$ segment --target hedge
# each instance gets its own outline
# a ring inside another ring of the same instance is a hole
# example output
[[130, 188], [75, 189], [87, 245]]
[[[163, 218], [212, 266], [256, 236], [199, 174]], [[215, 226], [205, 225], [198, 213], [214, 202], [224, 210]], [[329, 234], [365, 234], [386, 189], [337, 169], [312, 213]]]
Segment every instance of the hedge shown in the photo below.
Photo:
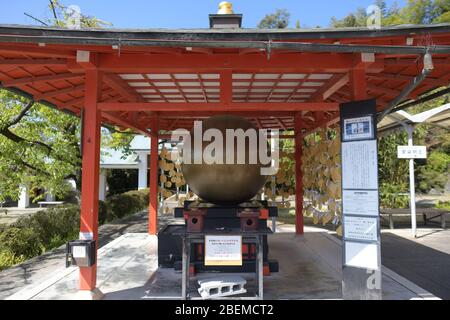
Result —
[[[66, 204], [60, 206], [37, 212], [29, 216], [20, 218], [15, 222], [8, 226], [0, 226], [0, 270], [7, 268], [39, 255], [47, 251], [60, 246], [70, 240], [78, 238], [80, 218], [80, 207], [76, 204]], [[125, 193], [112, 196], [105, 202], [99, 201], [99, 225], [109, 222], [140, 211], [144, 209], [148, 206], [149, 194], [148, 188], [142, 190], [125, 192]]]

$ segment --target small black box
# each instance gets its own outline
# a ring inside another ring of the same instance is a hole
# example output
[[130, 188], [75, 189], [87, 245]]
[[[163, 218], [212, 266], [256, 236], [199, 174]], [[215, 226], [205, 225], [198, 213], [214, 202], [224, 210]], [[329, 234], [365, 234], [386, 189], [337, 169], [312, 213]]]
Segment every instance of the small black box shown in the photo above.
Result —
[[96, 262], [96, 240], [74, 240], [68, 242], [66, 246], [66, 267], [74, 265], [81, 267], [89, 267], [93, 266]]

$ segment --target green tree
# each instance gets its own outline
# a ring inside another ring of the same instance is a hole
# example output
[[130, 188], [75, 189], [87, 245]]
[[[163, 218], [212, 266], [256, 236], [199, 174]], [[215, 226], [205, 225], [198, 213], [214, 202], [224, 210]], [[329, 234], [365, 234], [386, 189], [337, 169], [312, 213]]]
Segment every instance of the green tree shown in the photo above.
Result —
[[285, 9], [276, 9], [275, 13], [269, 14], [266, 15], [259, 23], [257, 27], [263, 29], [280, 29], [287, 28], [289, 24], [290, 17], [290, 13]]
[[[19, 185], [27, 185], [32, 192], [36, 189], [45, 189], [58, 197], [67, 193], [68, 187], [63, 181], [68, 178], [73, 178], [80, 185], [81, 156], [80, 151], [80, 122], [78, 118], [29, 99], [4, 89], [0, 89], [0, 201], [10, 198], [17, 199], [19, 195]], [[117, 148], [128, 145], [132, 138], [131, 134], [123, 134], [110, 127], [110, 132], [104, 132], [103, 139], [104, 144]], [[50, 2], [50, 6], [54, 15], [53, 25], [63, 26], [65, 6], [56, 0]], [[101, 26], [100, 20], [87, 16], [82, 16], [81, 23], [83, 27]]]
[[417, 168], [417, 186], [419, 191], [424, 193], [428, 193], [432, 189], [442, 192], [448, 180], [448, 176], [450, 163], [450, 154], [444, 152], [438, 151], [434, 151], [429, 154], [425, 164]]
[[62, 181], [67, 178], [77, 178], [77, 170], [80, 166], [80, 155], [78, 142], [79, 130], [77, 118], [40, 104], [28, 101], [24, 98], [5, 90], [0, 90], [0, 199], [4, 200], [6, 196], [16, 199], [18, 195], [18, 185], [23, 184], [38, 188], [45, 188], [52, 191], [56, 196], [68, 190], [64, 188]]
[[381, 206], [393, 208], [398, 207], [405, 207], [408, 202], [408, 197], [398, 195], [408, 192], [408, 162], [405, 160], [399, 160], [397, 157], [397, 146], [407, 144], [407, 136], [405, 132], [401, 132], [396, 134], [390, 134], [379, 139], [378, 146], [378, 167], [380, 186], [380, 198]]
[[[445, 155], [450, 154], [450, 133], [448, 129], [426, 125], [420, 125], [415, 128], [414, 141], [415, 145], [426, 145], [429, 155], [428, 159], [424, 161], [416, 161], [416, 186], [418, 191], [427, 192], [433, 188], [440, 190], [448, 179], [449, 169]], [[397, 145], [406, 145], [406, 134], [403, 132], [390, 135], [379, 139], [379, 165], [380, 193], [382, 205], [394, 207], [406, 205], [405, 198], [392, 196], [399, 193], [408, 192], [408, 168], [407, 161], [401, 161], [397, 159]], [[383, 26], [405, 24], [424, 24], [450, 22], [450, 0], [409, 0], [405, 6], [400, 8], [395, 4], [388, 9], [385, 0], [380, 0], [375, 3], [381, 10], [381, 21]], [[367, 15], [364, 9], [360, 8], [355, 13], [351, 13], [341, 19], [331, 18], [331, 25], [336, 28], [347, 27], [362, 27], [366, 26]], [[446, 95], [436, 99], [409, 108], [405, 110], [413, 115], [442, 105], [450, 102], [450, 96]]]
[[[384, 0], [378, 0], [375, 4], [381, 9], [381, 21], [383, 26], [406, 24], [425, 24], [450, 22], [450, 0], [408, 0], [407, 4], [402, 8], [399, 8], [395, 2], [389, 9]], [[343, 18], [339, 19], [335, 17], [331, 18], [331, 26], [336, 28], [349, 27], [362, 27], [366, 26], [367, 16], [366, 12], [364, 8], [358, 8], [355, 13], [350, 13]]]
[[[52, 12], [52, 19], [49, 20], [49, 23], [60, 27], [66, 27], [66, 22], [71, 14], [71, 9], [65, 5], [59, 0], [49, 0], [49, 8]], [[81, 14], [80, 19], [80, 23], [82, 28], [96, 28], [109, 26], [113, 25], [111, 23], [101, 20], [94, 16], [84, 15], [86, 14]]]

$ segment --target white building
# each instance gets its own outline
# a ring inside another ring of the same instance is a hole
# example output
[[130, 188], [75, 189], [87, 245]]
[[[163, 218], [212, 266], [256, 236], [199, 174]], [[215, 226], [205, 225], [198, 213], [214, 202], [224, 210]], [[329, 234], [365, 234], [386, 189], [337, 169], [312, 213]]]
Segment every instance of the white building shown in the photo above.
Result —
[[[103, 148], [101, 152], [100, 161], [99, 192], [99, 199], [103, 201], [106, 199], [107, 191], [106, 170], [126, 169], [134, 169], [138, 170], [138, 182], [137, 189], [143, 189], [148, 187], [148, 183], [149, 171], [148, 164], [150, 153], [150, 138], [143, 136], [135, 136], [135, 137], [130, 144], [130, 154], [126, 155], [124, 151], [107, 148]], [[27, 187], [21, 187], [21, 192], [18, 204], [18, 208], [26, 208], [30, 205], [29, 195]], [[52, 201], [54, 200], [52, 196], [48, 195], [45, 201]], [[164, 144], [166, 148], [171, 149], [171, 143]], [[75, 185], [74, 181], [68, 181], [73, 187], [75, 190]]]

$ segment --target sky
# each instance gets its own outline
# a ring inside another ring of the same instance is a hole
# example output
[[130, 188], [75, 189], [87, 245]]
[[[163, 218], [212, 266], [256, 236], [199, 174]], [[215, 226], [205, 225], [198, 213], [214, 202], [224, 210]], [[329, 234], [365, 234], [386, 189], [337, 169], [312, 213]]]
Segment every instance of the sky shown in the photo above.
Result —
[[[134, 0], [60, 0], [65, 5], [78, 5], [83, 13], [112, 23], [114, 28], [209, 28], [208, 14], [217, 12], [220, 0]], [[375, 0], [233, 0], [232, 2], [235, 13], [243, 13], [243, 28], [250, 28], [255, 27], [265, 14], [274, 12], [277, 8], [286, 9], [291, 13], [290, 27], [295, 27], [295, 23], [298, 19], [302, 27], [329, 26], [330, 18], [334, 16], [340, 18], [359, 8], [367, 8]], [[42, 20], [49, 19], [51, 14], [48, 8], [49, 0], [0, 0], [0, 24], [40, 24], [23, 14], [27, 13]], [[388, 7], [395, 2], [401, 7], [405, 4], [407, 0], [387, 0]]]

